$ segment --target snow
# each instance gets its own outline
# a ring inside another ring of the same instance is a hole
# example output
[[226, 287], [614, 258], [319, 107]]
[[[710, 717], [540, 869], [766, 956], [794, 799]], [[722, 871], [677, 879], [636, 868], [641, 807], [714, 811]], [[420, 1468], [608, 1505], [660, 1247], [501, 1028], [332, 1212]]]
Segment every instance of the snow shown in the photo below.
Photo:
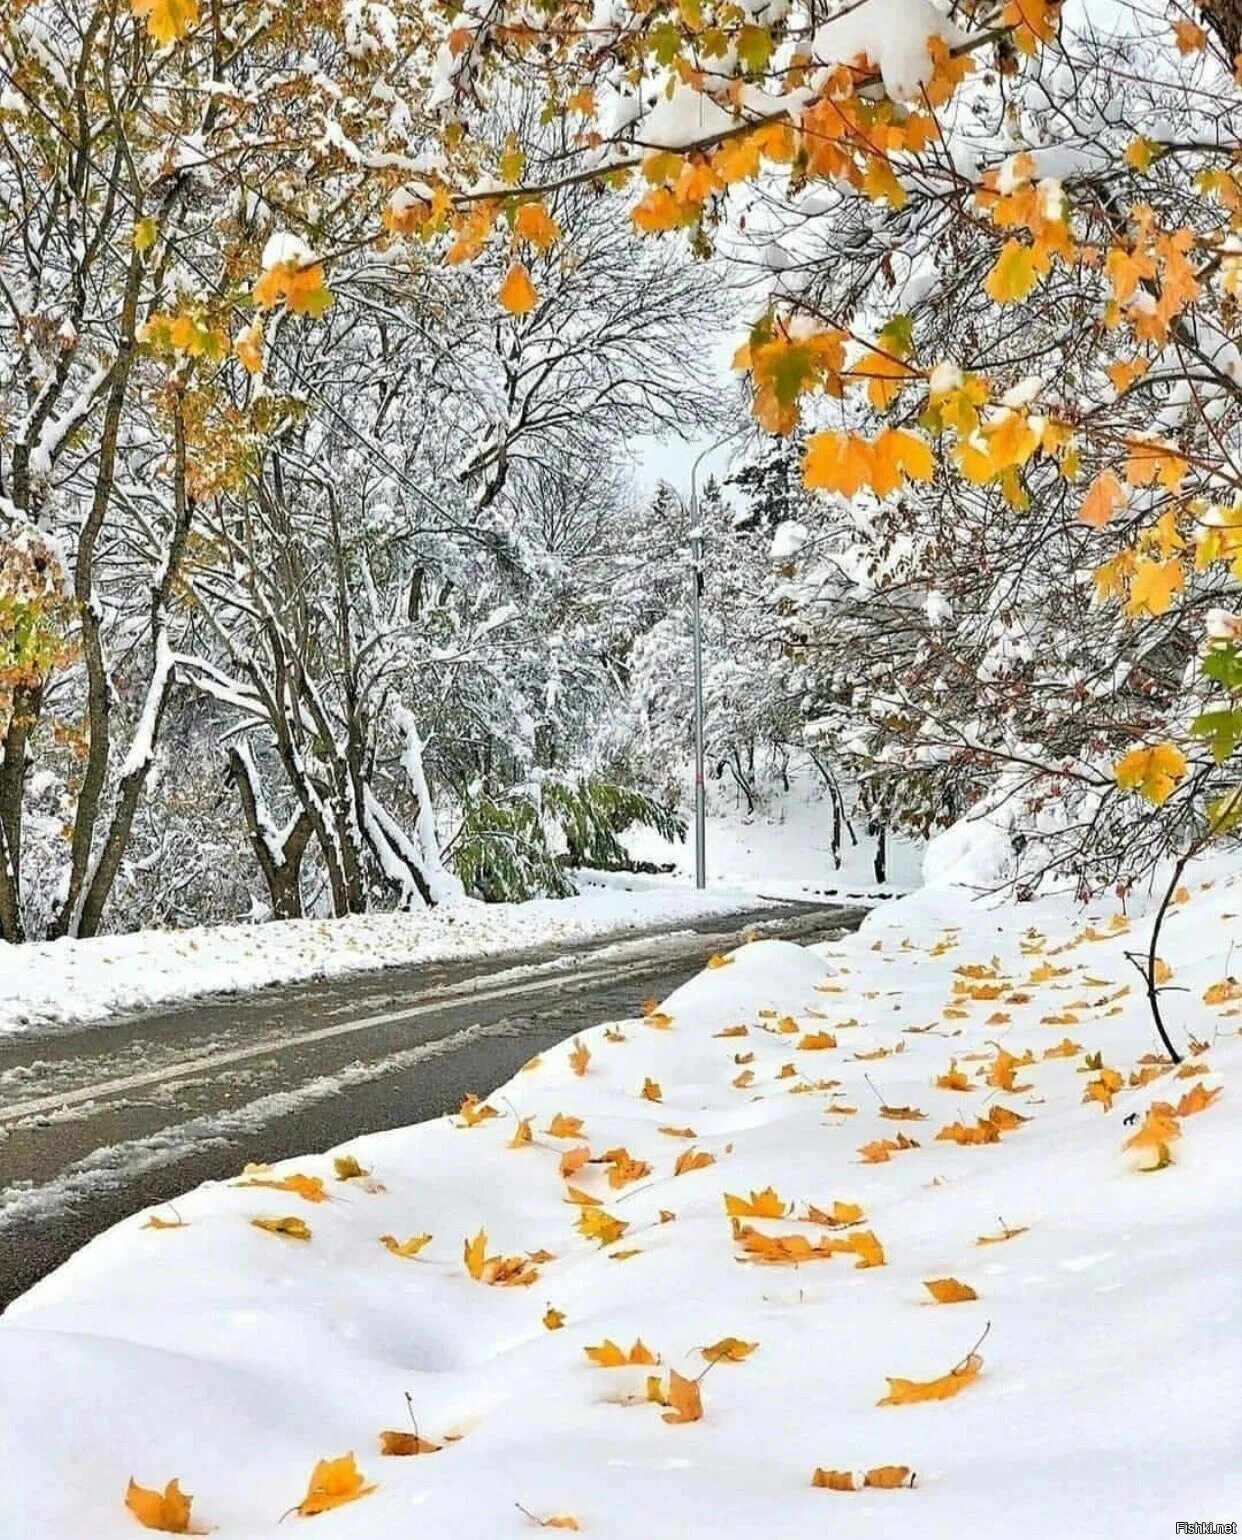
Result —
[[[122, 1504], [129, 1477], [157, 1488], [175, 1476], [195, 1499], [194, 1518], [222, 1540], [265, 1540], [288, 1533], [315, 1461], [353, 1451], [372, 1492], [318, 1520], [324, 1532], [354, 1540], [467, 1533], [502, 1540], [566, 1514], [597, 1540], [700, 1540], [841, 1533], [1070, 1539], [1171, 1532], [1178, 1519], [1235, 1517], [1242, 1497], [1238, 1261], [1239, 999], [1223, 984], [1238, 940], [1242, 861], [1203, 862], [1168, 920], [1160, 951], [1174, 972], [1165, 1007], [1178, 1042], [1201, 1039], [1182, 1076], [1143, 1059], [1158, 1047], [1127, 951], [1144, 946], [1152, 900], [1077, 909], [1062, 899], [993, 909], [941, 887], [882, 906], [857, 935], [816, 950], [757, 941], [674, 992], [657, 1016], [581, 1034], [590, 1061], [575, 1075], [568, 1042], [546, 1052], [488, 1099], [499, 1115], [470, 1128], [454, 1117], [354, 1140], [345, 1150], [370, 1174], [342, 1181], [326, 1155], [282, 1163], [258, 1178], [321, 1177], [328, 1201], [232, 1182], [205, 1185], [157, 1213], [182, 1228], [150, 1229], [139, 1214], [101, 1236], [0, 1319], [0, 1445], [6, 1453], [0, 1532], [27, 1540], [127, 1540], [139, 1531]], [[865, 1252], [771, 1267], [749, 1261], [721, 1200], [772, 1186], [793, 1214], [740, 1221], [758, 1235], [845, 1239], [867, 1229], [883, 1245], [883, 1265], [857, 1266]], [[604, 1248], [577, 1232], [558, 1161], [580, 1143], [598, 1155], [621, 1146], [653, 1169], [617, 1190], [593, 1164], [572, 1179], [629, 1229]], [[1202, 1086], [1212, 1104], [1181, 1117], [1171, 1165], [1144, 1172], [1122, 1146], [1153, 1101], [1175, 1102]], [[466, 1274], [462, 1243], [484, 1228], [489, 1256], [548, 1254], [530, 1287], [490, 1287]], [[936, 1381], [974, 1348], [982, 1371], [951, 1400], [884, 1406], [889, 1377]], [[669, 1370], [701, 1379], [702, 1420], [671, 1424], [644, 1398], [649, 1373], [668, 1385]], [[814, 1469], [856, 1470], [907, 1465], [914, 1487], [837, 1493], [811, 1486]], [[938, 1141], [942, 1126], [983, 1116], [1000, 1104], [1029, 1120], [986, 1146]], [[1151, 1084], [1122, 1086], [1110, 1110], [1085, 1097], [1088, 1052], [1128, 1077], [1154, 1071]], [[445, 1447], [414, 1459], [379, 1456], [380, 1430], [407, 1429], [407, 1395], [421, 1436]], [[596, 1368], [584, 1348], [642, 1338], [658, 1367]], [[862, 1205], [862, 1224], [834, 1232], [796, 1216], [838, 1201]], [[1023, 1058], [1010, 1092], [986, 1086], [999, 1044]], [[971, 1286], [978, 1299], [934, 1305], [923, 1282], [950, 1277]], [[701, 1349], [728, 1336], [757, 1346], [742, 1362], [705, 1363]], [[901, 1133], [918, 1145], [866, 1164], [859, 1147]], [[249, 1220], [301, 1218], [307, 1242], [263, 1232]], [[432, 1236], [414, 1260], [389, 1254], [379, 1237]], [[581, 1138], [546, 1133], [555, 1113], [582, 1118]], [[675, 1176], [674, 1161], [691, 1148], [715, 1162]], [[970, 1089], [936, 1087], [954, 1060]], [[828, 1031], [839, 1046], [808, 1049], [801, 1034]], [[885, 1119], [881, 1108], [923, 1110], [923, 1120]], [[520, 1118], [530, 1118], [531, 1142], [513, 1145]], [[648, 1077], [662, 1088], [658, 1104], [639, 1095]]]
[[120, 771], [121, 780], [137, 774], [149, 766], [154, 755], [154, 737], [175, 663], [175, 659], [166, 630], [161, 629], [156, 636], [154, 665], [135, 732]]
[[[774, 793], [768, 785], [753, 814], [748, 812], [745, 800], [727, 781], [708, 780], [706, 832], [708, 890], [746, 888], [762, 896], [806, 901], [860, 895], [891, 896], [919, 885], [924, 847], [890, 833], [888, 841], [888, 880], [877, 885], [873, 869], [875, 841], [867, 832], [865, 818], [851, 815], [856, 844], [843, 832], [841, 868], [835, 867], [832, 855], [832, 811], [829, 796], [804, 755], [791, 757], [789, 793]], [[673, 877], [684, 883], [694, 879], [693, 828], [683, 844], [668, 843], [649, 828], [632, 828], [621, 839], [633, 859], [674, 867]], [[844, 787], [847, 808], [852, 806], [852, 792]]]
[[773, 535], [770, 550], [772, 561], [784, 561], [796, 556], [810, 538], [810, 532], [806, 525], [796, 520], [785, 520], [778, 525]]
[[261, 265], [264, 272], [286, 265], [304, 266], [313, 260], [313, 253], [304, 241], [296, 235], [289, 232], [276, 232], [271, 235], [265, 244], [261, 259]]
[[951, 49], [964, 43], [966, 35], [928, 0], [863, 0], [820, 26], [815, 35], [811, 49], [816, 62], [833, 65], [849, 63], [861, 56], [873, 59], [879, 70], [887, 93], [895, 99], [915, 98], [932, 75], [932, 63], [926, 41], [933, 36], [943, 39]]
[[662, 92], [642, 125], [639, 137], [642, 144], [652, 148], [681, 149], [729, 131], [737, 126], [738, 119], [726, 111], [705, 94], [679, 82], [673, 82], [668, 93]]
[[531, 948], [555, 946], [753, 907], [753, 895], [736, 887], [699, 894], [676, 884], [592, 886], [575, 898], [490, 906], [473, 900], [405, 913], [376, 913], [343, 918], [275, 921], [255, 926], [240, 924], [9, 945], [0, 942], [0, 1036], [37, 1028], [64, 1027], [207, 994], [245, 992], [273, 984], [333, 977], [362, 970], [503, 954]]

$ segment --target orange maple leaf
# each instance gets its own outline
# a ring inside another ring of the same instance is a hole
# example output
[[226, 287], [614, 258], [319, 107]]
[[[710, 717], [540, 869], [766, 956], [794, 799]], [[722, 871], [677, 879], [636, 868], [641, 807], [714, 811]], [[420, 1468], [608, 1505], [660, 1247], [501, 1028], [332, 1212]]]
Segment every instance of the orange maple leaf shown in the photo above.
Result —
[[653, 1366], [659, 1362], [658, 1357], [652, 1354], [640, 1338], [636, 1340], [627, 1354], [612, 1339], [606, 1339], [602, 1344], [584, 1347], [584, 1352], [588, 1359], [600, 1367], [606, 1368], [623, 1367], [638, 1365]]
[[790, 1209], [771, 1186], [759, 1191], [750, 1191], [749, 1200], [730, 1193], [722, 1195], [726, 1214], [731, 1217], [745, 1217], [778, 1218], [783, 1217]]
[[925, 1281], [924, 1285], [937, 1303], [947, 1304], [971, 1301], [978, 1299], [977, 1291], [953, 1277]]
[[162, 45], [168, 45], [182, 38], [199, 19], [198, 0], [131, 0], [131, 8], [134, 16], [146, 19], [148, 33], [154, 41]]
[[523, 315], [533, 310], [537, 302], [537, 294], [526, 267], [520, 263], [514, 263], [510, 268], [497, 293], [497, 300], [501, 307], [513, 315]]
[[311, 1475], [306, 1495], [296, 1509], [300, 1516], [314, 1516], [358, 1499], [375, 1490], [375, 1483], [367, 1484], [357, 1468], [352, 1452], [338, 1458], [318, 1460]]
[[302, 1241], [309, 1241], [313, 1234], [303, 1220], [295, 1216], [286, 1217], [257, 1217], [250, 1220], [251, 1225], [266, 1232]]
[[759, 1346], [757, 1342], [750, 1342], [730, 1336], [726, 1336], [715, 1343], [701, 1349], [702, 1356], [710, 1363], [725, 1362], [742, 1362]]
[[415, 1432], [409, 1432], [402, 1430], [382, 1430], [379, 1435], [380, 1455], [387, 1457], [411, 1457], [440, 1451], [443, 1446], [424, 1439]]
[[433, 1238], [431, 1234], [418, 1234], [410, 1236], [405, 1242], [399, 1242], [395, 1236], [387, 1234], [380, 1237], [381, 1243], [393, 1254], [399, 1257], [408, 1259], [416, 1257]]
[[236, 1188], [260, 1188], [293, 1193], [311, 1203], [318, 1203], [329, 1200], [325, 1189], [323, 1179], [299, 1173], [294, 1173], [282, 1179], [266, 1178], [251, 1178], [233, 1183]]
[[181, 1492], [177, 1479], [170, 1480], [162, 1492], [137, 1485], [131, 1477], [124, 1504], [144, 1528], [174, 1534], [204, 1533], [190, 1528], [192, 1497]]
[[921, 1382], [900, 1378], [888, 1377], [889, 1392], [876, 1403], [880, 1406], [901, 1405], [952, 1398], [978, 1378], [984, 1361], [977, 1353], [972, 1353], [946, 1374], [934, 1380]]
[[681, 1424], [701, 1420], [703, 1412], [699, 1382], [682, 1377], [675, 1369], [670, 1369], [668, 1389], [665, 1394], [665, 1403], [670, 1409], [662, 1414], [662, 1420], [671, 1424]]

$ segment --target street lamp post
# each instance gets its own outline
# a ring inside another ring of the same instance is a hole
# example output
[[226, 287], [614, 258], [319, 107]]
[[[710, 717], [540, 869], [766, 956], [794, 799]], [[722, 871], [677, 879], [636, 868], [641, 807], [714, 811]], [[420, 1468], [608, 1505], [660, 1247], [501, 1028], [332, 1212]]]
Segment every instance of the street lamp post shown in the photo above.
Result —
[[706, 886], [706, 840], [705, 741], [702, 650], [701, 602], [703, 591], [704, 534], [699, 521], [697, 474], [702, 461], [743, 432], [748, 424], [743, 424], [704, 448], [693, 462], [690, 479], [690, 525], [689, 536], [691, 560], [695, 758], [695, 887], [701, 891]]
[[705, 799], [705, 758], [701, 610], [701, 600], [703, 585], [703, 535], [697, 519], [697, 498], [692, 486], [691, 501], [692, 526], [690, 534], [692, 598], [693, 666], [695, 733], [695, 887], [700, 890], [705, 889], [706, 877]]

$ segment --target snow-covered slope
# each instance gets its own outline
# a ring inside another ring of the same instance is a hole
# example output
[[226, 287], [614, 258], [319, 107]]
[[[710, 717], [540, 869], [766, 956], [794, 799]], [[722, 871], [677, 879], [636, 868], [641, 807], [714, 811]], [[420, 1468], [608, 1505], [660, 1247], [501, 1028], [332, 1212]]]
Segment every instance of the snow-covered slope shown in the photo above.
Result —
[[[764, 779], [755, 811], [749, 811], [743, 795], [729, 781], [709, 779], [707, 788], [706, 851], [709, 886], [751, 888], [772, 896], [808, 900], [865, 893], [885, 897], [918, 886], [924, 845], [889, 834], [886, 881], [878, 884], [874, 872], [876, 838], [867, 831], [865, 818], [855, 813], [842, 833], [839, 868], [833, 859], [833, 808], [823, 782], [804, 755], [793, 754], [790, 762], [788, 791], [770, 775]], [[636, 859], [670, 866], [683, 881], [691, 880], [694, 869], [693, 831], [684, 843], [665, 842], [654, 830], [637, 826], [626, 832], [623, 842]], [[692, 823], [693, 809], [687, 802], [680, 811]], [[852, 810], [855, 796], [847, 789], [847, 804]]]
[[[1127, 950], [1142, 944], [1146, 924], [1106, 903], [1084, 913], [1050, 902], [986, 911], [939, 891], [877, 910], [859, 935], [817, 953], [761, 941], [702, 973], [649, 1015], [554, 1048], [487, 1099], [497, 1116], [448, 1119], [355, 1141], [343, 1176], [321, 1155], [212, 1187], [113, 1229], [10, 1309], [0, 1323], [0, 1535], [22, 1540], [122, 1540], [140, 1531], [123, 1505], [130, 1476], [149, 1489], [177, 1477], [218, 1540], [288, 1535], [317, 1460], [352, 1453], [370, 1491], [316, 1519], [316, 1536], [516, 1538], [557, 1517], [602, 1540], [678, 1540], [825, 1535], [1112, 1537], [1173, 1534], [1176, 1521], [1236, 1519], [1242, 1497], [1238, 1153], [1241, 990], [1228, 980], [1242, 906], [1238, 874], [1218, 866], [1191, 883], [1166, 927], [1167, 1010], [1179, 1042], [1195, 1041], [1181, 1070], [1162, 1062]], [[840, 1491], [812, 1484], [817, 1468], [852, 1483], [883, 1467], [905, 1467], [901, 1486]], [[443, 1447], [403, 1459], [380, 1454], [382, 1431], [413, 1432], [406, 1396], [422, 1438]], [[586, 1352], [613, 1342], [627, 1359], [639, 1340], [659, 1363], [601, 1367]], [[952, 1278], [978, 1297], [937, 1304], [925, 1285]], [[258, 1219], [301, 1221], [306, 1240], [255, 1227]], [[395, 1255], [380, 1239], [426, 1236], [416, 1256]], [[727, 1193], [761, 1210], [729, 1220]], [[648, 1400], [650, 1380], [673, 1408]]]

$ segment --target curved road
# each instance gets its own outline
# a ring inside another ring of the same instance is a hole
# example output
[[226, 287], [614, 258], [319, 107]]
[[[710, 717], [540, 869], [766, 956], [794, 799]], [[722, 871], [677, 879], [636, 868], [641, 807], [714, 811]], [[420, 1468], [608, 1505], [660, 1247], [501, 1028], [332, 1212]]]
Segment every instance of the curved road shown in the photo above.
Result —
[[635, 1015], [645, 997], [663, 997], [698, 970], [709, 955], [756, 933], [810, 943], [858, 926], [864, 909], [786, 904], [573, 949], [360, 974], [328, 982], [274, 987], [246, 997], [210, 997], [49, 1037], [30, 1036], [0, 1048], [0, 1309], [98, 1232], [143, 1207], [170, 1199], [203, 1181], [230, 1177], [249, 1159], [275, 1160], [337, 1144], [359, 1134], [423, 1120], [456, 1109], [467, 1092], [487, 1093], [508, 1078], [529, 1056], [589, 1025]]

